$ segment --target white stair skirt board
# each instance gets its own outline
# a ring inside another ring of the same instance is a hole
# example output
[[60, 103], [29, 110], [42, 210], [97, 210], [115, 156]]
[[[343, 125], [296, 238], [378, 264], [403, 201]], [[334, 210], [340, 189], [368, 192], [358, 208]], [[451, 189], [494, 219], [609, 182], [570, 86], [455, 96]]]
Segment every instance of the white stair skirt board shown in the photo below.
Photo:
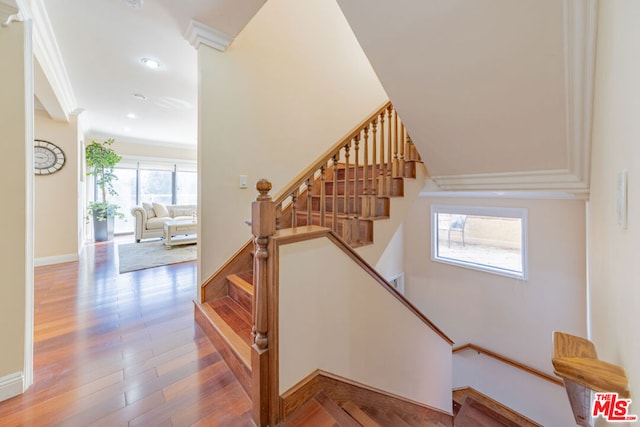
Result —
[[79, 261], [79, 255], [71, 253], [72, 254], [67, 254], [55, 256], [34, 258], [34, 267], [64, 263], [69, 262]]
[[0, 378], [0, 401], [3, 401], [18, 395], [23, 392], [24, 384], [24, 377], [22, 372], [16, 372]]

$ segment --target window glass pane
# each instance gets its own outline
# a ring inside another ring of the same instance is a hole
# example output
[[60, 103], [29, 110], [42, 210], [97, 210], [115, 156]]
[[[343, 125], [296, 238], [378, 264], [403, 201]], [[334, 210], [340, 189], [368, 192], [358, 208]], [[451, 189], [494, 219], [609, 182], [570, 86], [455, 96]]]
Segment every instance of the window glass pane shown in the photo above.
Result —
[[526, 278], [524, 230], [525, 230], [526, 211], [518, 209], [495, 209], [490, 213], [491, 209], [483, 208], [465, 208], [440, 206], [432, 209], [433, 239], [433, 259], [435, 260], [520, 278]]
[[178, 171], [176, 174], [176, 196], [177, 204], [197, 204], [197, 174], [194, 172], [182, 172]]
[[144, 170], [140, 170], [140, 203], [145, 202], [149, 203], [154, 202], [166, 204], [172, 204], [172, 171]]
[[111, 196], [110, 201], [120, 206], [119, 212], [125, 215], [123, 219], [116, 217], [114, 231], [116, 233], [130, 233], [134, 231], [134, 222], [133, 217], [130, 212], [131, 208], [136, 204], [136, 171], [129, 169], [113, 169], [118, 179], [114, 181], [114, 188], [119, 196]]

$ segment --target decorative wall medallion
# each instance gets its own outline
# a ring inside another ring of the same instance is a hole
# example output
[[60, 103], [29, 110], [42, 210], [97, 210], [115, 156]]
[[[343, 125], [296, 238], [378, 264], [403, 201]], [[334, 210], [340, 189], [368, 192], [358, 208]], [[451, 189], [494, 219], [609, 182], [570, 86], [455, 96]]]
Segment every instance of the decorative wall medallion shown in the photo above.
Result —
[[42, 140], [34, 140], [34, 171], [36, 175], [46, 175], [54, 173], [61, 169], [65, 163], [65, 156], [63, 151], [56, 145], [50, 142]]

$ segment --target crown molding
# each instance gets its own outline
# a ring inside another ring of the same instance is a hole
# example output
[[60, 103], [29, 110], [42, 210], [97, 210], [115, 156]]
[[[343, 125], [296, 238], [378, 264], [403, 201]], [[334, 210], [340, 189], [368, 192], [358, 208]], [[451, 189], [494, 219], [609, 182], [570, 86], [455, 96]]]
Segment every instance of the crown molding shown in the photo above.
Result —
[[33, 18], [34, 30], [34, 53], [51, 88], [60, 106], [56, 109], [61, 112], [52, 117], [59, 120], [69, 121], [69, 113], [77, 109], [77, 105], [73, 91], [59, 47], [43, 0], [31, 0], [31, 13]]
[[577, 177], [567, 169], [561, 170], [544, 170], [538, 171], [459, 175], [443, 176], [434, 176], [430, 179], [436, 184], [439, 191], [554, 191], [572, 194], [580, 198], [587, 198], [589, 190], [588, 185]]
[[224, 52], [234, 39], [234, 37], [207, 25], [195, 20], [191, 20], [185, 33], [185, 37], [194, 48], [198, 49], [201, 44], [211, 47], [222, 52]]
[[[1, 0], [0, 1], [0, 23], [2, 27], [7, 27], [12, 21], [19, 20], [11, 17], [16, 17], [20, 16], [18, 7], [14, 5]], [[23, 18], [21, 16], [19, 19], [20, 20]]]
[[579, 198], [589, 198], [591, 137], [594, 85], [597, 17], [597, 0], [564, 0], [565, 101], [567, 165], [566, 169], [500, 173], [435, 176], [431, 178], [440, 191], [498, 191], [502, 190], [517, 191], [554, 191], [572, 194]]

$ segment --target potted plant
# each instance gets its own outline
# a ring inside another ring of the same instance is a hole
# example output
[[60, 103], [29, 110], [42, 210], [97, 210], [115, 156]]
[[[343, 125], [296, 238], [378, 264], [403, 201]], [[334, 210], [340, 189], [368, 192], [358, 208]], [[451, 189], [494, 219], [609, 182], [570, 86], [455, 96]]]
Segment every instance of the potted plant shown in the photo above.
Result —
[[85, 153], [88, 170], [87, 174], [94, 177], [95, 183], [99, 190], [100, 200], [90, 202], [88, 206], [88, 213], [93, 216], [94, 236], [94, 241], [107, 241], [113, 239], [114, 225], [115, 217], [124, 218], [124, 215], [118, 211], [119, 206], [108, 202], [107, 196], [117, 196], [117, 193], [113, 187], [113, 182], [118, 179], [114, 172], [114, 167], [120, 162], [121, 158], [110, 146], [115, 142], [112, 138], [100, 143], [94, 141], [86, 147]]

